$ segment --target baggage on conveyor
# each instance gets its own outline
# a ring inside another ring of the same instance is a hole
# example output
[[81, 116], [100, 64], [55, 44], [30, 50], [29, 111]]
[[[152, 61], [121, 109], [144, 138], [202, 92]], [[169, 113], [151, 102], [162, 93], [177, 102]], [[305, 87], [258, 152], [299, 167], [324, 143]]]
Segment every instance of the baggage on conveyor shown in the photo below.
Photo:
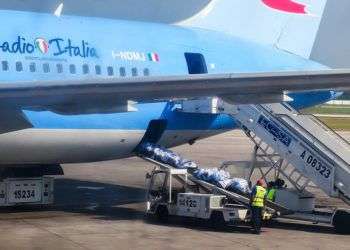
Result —
[[209, 169], [203, 169], [199, 168], [195, 162], [183, 158], [177, 154], [163, 147], [149, 143], [143, 143], [138, 147], [137, 152], [142, 155], [152, 159], [179, 169], [187, 169], [191, 171], [192, 175], [198, 179], [208, 182], [214, 185], [227, 190], [233, 192], [240, 194], [247, 194], [251, 193], [248, 182], [244, 179], [240, 178], [231, 178], [229, 172], [215, 168]]
[[149, 143], [142, 143], [137, 150], [139, 154], [146, 156], [152, 159], [169, 165], [175, 168], [182, 169], [196, 169], [197, 167], [196, 163], [192, 161], [183, 158], [177, 154], [163, 147]]
[[229, 172], [223, 170], [219, 170], [216, 168], [212, 168], [214, 169], [199, 169], [193, 172], [193, 175], [197, 178], [215, 185], [219, 187], [227, 190], [233, 192], [241, 194], [248, 194], [251, 192], [249, 186], [248, 182], [244, 179], [240, 178], [231, 178]]

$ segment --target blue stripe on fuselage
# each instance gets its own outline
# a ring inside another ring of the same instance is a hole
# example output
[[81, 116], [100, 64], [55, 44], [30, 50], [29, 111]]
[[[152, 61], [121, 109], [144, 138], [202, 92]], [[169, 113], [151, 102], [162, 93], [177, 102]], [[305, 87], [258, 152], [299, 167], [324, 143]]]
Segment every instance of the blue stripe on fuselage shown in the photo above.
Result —
[[122, 113], [102, 114], [67, 115], [61, 115], [53, 112], [47, 111], [38, 112], [34, 111], [24, 111], [25, 114], [28, 120], [33, 124], [34, 128], [59, 129], [111, 129], [134, 130], [142, 130], [146, 129], [150, 120], [160, 118], [167, 103], [153, 103], [151, 104], [139, 104], [135, 107], [139, 110], [135, 112]]
[[140, 104], [136, 105], [138, 111], [126, 113], [102, 114], [76, 115], [72, 116], [62, 115], [47, 111], [42, 112], [30, 111], [24, 111], [29, 121], [33, 124], [34, 128], [43, 129], [103, 129], [138, 130], [146, 130], [150, 121], [154, 119], [168, 119], [168, 124], [167, 129], [172, 130], [213, 130], [232, 129], [236, 128], [236, 125], [232, 118], [227, 115], [195, 114], [184, 113], [173, 111], [171, 103], [152, 103], [148, 104]]

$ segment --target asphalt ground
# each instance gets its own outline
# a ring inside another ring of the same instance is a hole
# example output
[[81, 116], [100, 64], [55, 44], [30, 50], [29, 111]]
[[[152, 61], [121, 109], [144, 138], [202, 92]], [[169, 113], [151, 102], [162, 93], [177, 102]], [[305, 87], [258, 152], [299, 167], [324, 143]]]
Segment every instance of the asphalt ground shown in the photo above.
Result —
[[[173, 219], [166, 224], [161, 224], [154, 220], [146, 219], [144, 215], [145, 185], [145, 173], [152, 170], [153, 166], [137, 158], [126, 159], [99, 163], [67, 165], [63, 166], [66, 175], [55, 179], [55, 204], [48, 207], [24, 207], [5, 209], [0, 209], [0, 249], [124, 249], [216, 249], [220, 248], [235, 249], [350, 249], [350, 235], [337, 235], [331, 227], [326, 225], [296, 222], [283, 220], [264, 228], [261, 235], [253, 235], [248, 225], [241, 225], [220, 230], [215, 230], [202, 223], [196, 221], [177, 219]], [[233, 160], [237, 166], [237, 173], [248, 166], [251, 158], [252, 145], [246, 137], [240, 132], [232, 132], [197, 142], [192, 146], [186, 145], [173, 149], [187, 158], [197, 161], [202, 167], [218, 167], [223, 160]], [[316, 189], [317, 203], [321, 206], [333, 207], [338, 206], [346, 207], [344, 203], [336, 199], [330, 199], [320, 191]], [[343, 133], [344, 137], [350, 138], [350, 133]]]

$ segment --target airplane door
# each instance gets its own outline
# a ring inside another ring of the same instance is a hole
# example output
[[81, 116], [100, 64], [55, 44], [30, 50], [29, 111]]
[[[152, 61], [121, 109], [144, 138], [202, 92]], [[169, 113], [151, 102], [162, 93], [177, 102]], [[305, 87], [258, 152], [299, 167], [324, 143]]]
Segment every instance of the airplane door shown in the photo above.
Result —
[[149, 124], [146, 132], [141, 142], [142, 143], [147, 142], [156, 144], [160, 139], [167, 126], [167, 120], [159, 119], [161, 120], [151, 120]]
[[188, 70], [189, 74], [204, 74], [208, 73], [207, 67], [205, 59], [203, 55], [199, 53], [185, 53], [186, 63], [187, 61]]

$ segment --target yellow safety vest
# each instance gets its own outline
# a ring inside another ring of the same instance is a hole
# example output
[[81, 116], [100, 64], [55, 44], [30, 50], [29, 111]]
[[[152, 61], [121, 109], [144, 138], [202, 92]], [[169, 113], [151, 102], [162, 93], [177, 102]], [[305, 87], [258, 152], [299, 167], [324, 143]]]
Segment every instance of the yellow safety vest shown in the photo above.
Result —
[[266, 194], [266, 189], [260, 186], [256, 186], [256, 193], [254, 197], [253, 198], [252, 202], [252, 206], [257, 207], [264, 207], [264, 201]]
[[271, 201], [274, 201], [275, 200], [276, 192], [277, 190], [274, 188], [270, 189], [267, 193], [267, 199]]

